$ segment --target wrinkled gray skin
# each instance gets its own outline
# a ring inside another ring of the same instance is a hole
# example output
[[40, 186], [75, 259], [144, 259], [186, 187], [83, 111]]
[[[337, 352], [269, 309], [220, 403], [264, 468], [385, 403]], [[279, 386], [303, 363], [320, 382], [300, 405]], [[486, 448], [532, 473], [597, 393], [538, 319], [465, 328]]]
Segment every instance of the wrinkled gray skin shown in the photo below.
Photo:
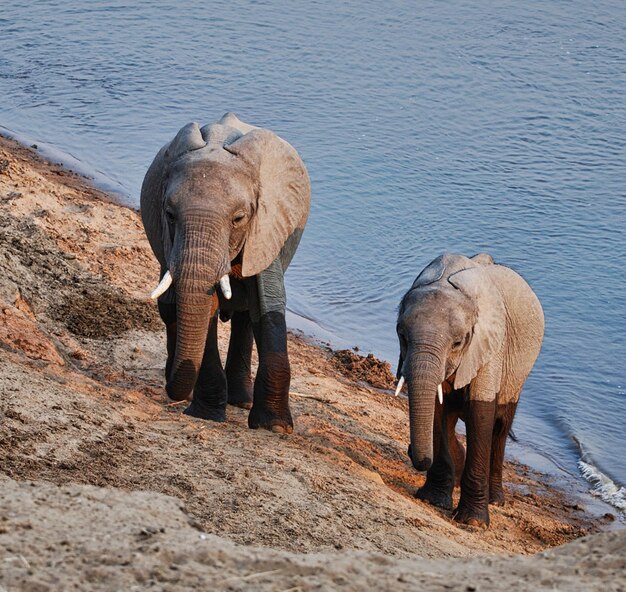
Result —
[[[222, 421], [226, 383], [217, 352], [215, 325], [218, 308], [223, 318], [233, 318], [233, 337], [237, 344], [229, 350], [230, 380], [243, 392], [232, 394], [233, 384], [228, 385], [229, 402], [248, 403], [252, 390], [248, 383], [253, 327], [261, 362], [254, 393], [254, 426], [291, 432], [291, 419], [288, 407], [289, 369], [286, 350], [284, 272], [294, 253], [307, 220], [310, 203], [310, 186], [307, 171], [293, 147], [270, 131], [245, 124], [232, 114], [227, 114], [218, 122], [201, 128], [195, 123], [187, 124], [157, 155], [146, 173], [141, 192], [141, 214], [148, 240], [161, 267], [161, 277], [169, 270], [174, 284], [159, 299], [159, 309], [168, 332], [167, 392], [175, 401], [193, 397], [190, 414]], [[218, 281], [229, 273], [233, 290], [233, 301], [226, 301], [220, 291]]]
[[[461, 496], [454, 518], [463, 523], [486, 527], [489, 522], [488, 503], [503, 505], [502, 466], [505, 445], [522, 387], [539, 353], [543, 338], [544, 320], [541, 306], [536, 296], [524, 280], [509, 268], [495, 264], [488, 254], [480, 254], [470, 259], [461, 255], [444, 254], [433, 261], [423, 270], [401, 301], [397, 324], [400, 349], [398, 376], [404, 376], [408, 389], [410, 417], [410, 440], [409, 455], [415, 469], [428, 471], [427, 481], [415, 496], [452, 511], [452, 491], [460, 476]], [[467, 459], [455, 433], [455, 425], [459, 417], [465, 421], [467, 436]], [[443, 405], [438, 402], [437, 388], [442, 383]]]

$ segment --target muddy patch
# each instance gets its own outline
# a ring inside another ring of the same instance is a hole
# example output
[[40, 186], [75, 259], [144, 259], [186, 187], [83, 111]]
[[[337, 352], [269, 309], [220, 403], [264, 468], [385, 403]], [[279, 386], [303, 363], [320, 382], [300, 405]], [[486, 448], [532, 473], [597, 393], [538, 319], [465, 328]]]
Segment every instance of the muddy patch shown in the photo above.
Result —
[[95, 338], [103, 338], [116, 336], [134, 329], [141, 329], [155, 332], [163, 327], [157, 312], [156, 307], [144, 301], [140, 301], [128, 298], [116, 291], [106, 288], [85, 288], [78, 296], [69, 295], [61, 305], [51, 308], [51, 316], [64, 324], [74, 334], [82, 337]]
[[0, 267], [8, 281], [4, 283], [1, 296], [9, 303], [26, 313], [32, 318], [41, 313], [62, 324], [76, 336], [93, 338], [105, 338], [118, 335], [134, 329], [156, 331], [162, 328], [156, 306], [150, 302], [133, 298], [81, 267], [70, 254], [59, 250], [58, 246], [33, 219], [21, 220], [5, 211], [1, 213], [0, 246], [4, 254], [0, 261]]
[[376, 388], [387, 389], [394, 389], [396, 381], [395, 377], [388, 362], [380, 360], [371, 354], [364, 356], [358, 354], [351, 350], [345, 349], [334, 352], [334, 358], [338, 367], [344, 375], [353, 380], [366, 382]]

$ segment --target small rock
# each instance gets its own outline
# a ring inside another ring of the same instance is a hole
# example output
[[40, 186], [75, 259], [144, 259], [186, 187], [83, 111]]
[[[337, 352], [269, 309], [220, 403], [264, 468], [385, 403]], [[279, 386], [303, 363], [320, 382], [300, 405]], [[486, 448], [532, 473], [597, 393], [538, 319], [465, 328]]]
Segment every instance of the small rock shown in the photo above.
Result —
[[149, 538], [154, 535], [158, 533], [159, 531], [157, 528], [150, 526], [149, 526], [142, 528], [138, 535], [139, 537], [144, 538]]

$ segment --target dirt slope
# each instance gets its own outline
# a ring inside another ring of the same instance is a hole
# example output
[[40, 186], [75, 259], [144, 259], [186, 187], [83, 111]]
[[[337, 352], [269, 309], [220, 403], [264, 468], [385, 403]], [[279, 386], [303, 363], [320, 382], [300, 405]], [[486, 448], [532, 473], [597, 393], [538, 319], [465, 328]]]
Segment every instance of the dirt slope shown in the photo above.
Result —
[[626, 588], [625, 531], [606, 533], [585, 538], [534, 557], [499, 557], [453, 560], [396, 559], [379, 553], [352, 551], [304, 555], [256, 547], [238, 546], [223, 538], [200, 531], [183, 511], [179, 500], [154, 493], [121, 491], [89, 486], [70, 485], [58, 487], [47, 483], [17, 482], [0, 477], [0, 504], [9, 517], [0, 523], [0, 547], [5, 549], [0, 580], [7, 590], [168, 590], [294, 591], [325, 590], [482, 590], [587, 590], [620, 591]]
[[[533, 553], [599, 529], [576, 505], [525, 468], [508, 465], [505, 476], [510, 504], [492, 510], [492, 527], [488, 532], [459, 528], [447, 515], [411, 497], [424, 478], [412, 470], [406, 457], [407, 421], [406, 401], [351, 378], [344, 361], [359, 378], [370, 364], [379, 386], [385, 386], [385, 367], [375, 360], [361, 362], [344, 353], [338, 357], [296, 335], [290, 336], [295, 434], [287, 436], [246, 429], [246, 411], [230, 407], [226, 424], [214, 424], [181, 416], [181, 406], [168, 404], [163, 391], [164, 339], [156, 308], [145, 296], [157, 281], [157, 270], [136, 212], [109, 202], [81, 179], [0, 137], [0, 471], [3, 495], [0, 519], [0, 583], [6, 587], [41, 580], [58, 589], [89, 576], [94, 583], [116, 571], [113, 590], [152, 579], [162, 585], [181, 562], [192, 569], [180, 582], [204, 581], [208, 562], [215, 573], [238, 574], [224, 589], [244, 589], [248, 576], [260, 586], [268, 578], [253, 576], [267, 565], [292, 565], [282, 589], [288, 588], [293, 574], [319, 574], [331, 578], [361, 567], [363, 559], [336, 550], [374, 551], [398, 558], [446, 558], [509, 552]], [[293, 552], [335, 552], [334, 559], [301, 557], [237, 547], [208, 535], [219, 535], [237, 543]], [[362, 584], [383, 576], [392, 559], [366, 557], [371, 569]], [[394, 562], [393, 570], [409, 570], [410, 563]], [[220, 326], [221, 338], [226, 339], [227, 325]], [[487, 572], [484, 561], [474, 568]], [[171, 497], [136, 492], [157, 492]]]

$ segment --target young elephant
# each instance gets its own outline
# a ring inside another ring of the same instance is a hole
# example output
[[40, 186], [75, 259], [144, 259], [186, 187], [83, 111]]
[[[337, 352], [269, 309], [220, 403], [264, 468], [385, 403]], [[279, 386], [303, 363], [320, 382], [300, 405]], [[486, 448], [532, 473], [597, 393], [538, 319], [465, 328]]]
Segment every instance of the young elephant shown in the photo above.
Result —
[[[193, 399], [184, 413], [206, 419], [224, 422], [226, 402], [251, 409], [248, 421], [250, 428], [260, 427], [280, 432], [291, 432], [293, 424], [289, 406], [290, 367], [288, 362], [285, 316], [286, 300], [283, 275], [296, 250], [308, 216], [310, 201], [310, 184], [306, 168], [294, 148], [270, 131], [245, 124], [232, 114], [227, 114], [218, 122], [201, 128], [195, 123], [188, 124], [158, 153], [146, 174], [141, 191], [141, 215], [148, 239], [161, 268], [161, 282], [151, 297], [159, 299], [159, 311], [167, 330], [166, 392], [174, 400]], [[231, 338], [224, 372], [217, 347], [217, 310], [223, 319], [231, 318]], [[253, 388], [250, 370], [253, 335], [257, 345], [259, 365]]]
[[[544, 326], [543, 312], [537, 297], [525, 281], [511, 269], [495, 264], [489, 255], [481, 254], [471, 258], [453, 254], [444, 254], [433, 261], [422, 271], [401, 301], [397, 324], [400, 348], [398, 393], [405, 379], [408, 386], [410, 418], [410, 438], [409, 455], [415, 469], [428, 472], [425, 485], [416, 493], [416, 497], [452, 511], [452, 491], [460, 476], [461, 496], [453, 517], [459, 522], [486, 528], [489, 523], [488, 504], [503, 505], [502, 472], [505, 445], [523, 385], [532, 368], [541, 348]], [[466, 423], [467, 459], [455, 433], [455, 424], [460, 417]]]

